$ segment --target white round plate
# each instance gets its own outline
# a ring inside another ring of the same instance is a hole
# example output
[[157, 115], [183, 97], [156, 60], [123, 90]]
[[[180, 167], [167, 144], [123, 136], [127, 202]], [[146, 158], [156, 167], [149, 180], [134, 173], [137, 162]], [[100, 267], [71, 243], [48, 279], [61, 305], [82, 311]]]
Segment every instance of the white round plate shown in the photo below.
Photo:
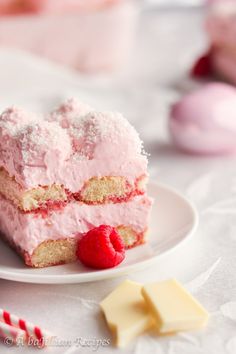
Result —
[[154, 183], [150, 183], [148, 187], [148, 194], [155, 199], [151, 215], [148, 243], [127, 251], [125, 260], [118, 267], [110, 269], [97, 271], [87, 268], [78, 262], [69, 264], [39, 269], [30, 268], [24, 265], [20, 257], [4, 243], [0, 241], [0, 278], [22, 282], [55, 284], [74, 283], [86, 282], [100, 280], [130, 273], [147, 267], [168, 253], [176, 248], [192, 235], [198, 224], [198, 217], [195, 209], [189, 201], [176, 191], [166, 186]]

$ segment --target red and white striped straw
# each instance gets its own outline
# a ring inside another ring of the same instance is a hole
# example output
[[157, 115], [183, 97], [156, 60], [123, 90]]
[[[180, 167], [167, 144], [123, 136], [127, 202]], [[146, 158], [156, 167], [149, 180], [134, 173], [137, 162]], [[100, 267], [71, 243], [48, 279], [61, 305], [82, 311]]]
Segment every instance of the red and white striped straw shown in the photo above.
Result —
[[0, 322], [0, 336], [6, 345], [11, 346], [12, 344], [16, 344], [20, 339], [23, 343], [25, 341], [27, 336], [25, 331], [22, 330], [14, 327], [2, 322]]
[[39, 344], [39, 346], [48, 343], [50, 338], [52, 338], [52, 335], [48, 332], [33, 324], [32, 323], [20, 318], [15, 315], [8, 312], [2, 309], [0, 309], [0, 321], [1, 321], [10, 326], [20, 329], [25, 332], [27, 337], [31, 337], [37, 340]]

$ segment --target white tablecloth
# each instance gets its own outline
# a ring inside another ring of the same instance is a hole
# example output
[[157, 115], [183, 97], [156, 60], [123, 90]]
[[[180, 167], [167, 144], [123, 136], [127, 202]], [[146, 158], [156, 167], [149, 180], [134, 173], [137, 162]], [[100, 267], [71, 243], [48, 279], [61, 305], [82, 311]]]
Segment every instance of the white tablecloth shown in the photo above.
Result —
[[[202, 12], [182, 11], [173, 13], [163, 12], [144, 13], [140, 24], [138, 44], [131, 63], [126, 70], [112, 78], [106, 77], [88, 78], [77, 75], [71, 71], [23, 54], [0, 51], [0, 108], [13, 103], [39, 110], [46, 110], [53, 107], [62, 97], [77, 96], [88, 101], [96, 107], [122, 111], [138, 129], [144, 140], [146, 149], [150, 154], [150, 171], [152, 179], [174, 186], [190, 198], [196, 205], [200, 215], [200, 225], [192, 240], [153, 266], [141, 272], [130, 274], [128, 278], [141, 282], [153, 281], [173, 277], [184, 283], [209, 311], [211, 316], [208, 328], [195, 333], [191, 332], [162, 338], [149, 333], [141, 337], [122, 352], [140, 354], [144, 353], [169, 354], [236, 354], [236, 348], [236, 224], [235, 220], [236, 208], [236, 190], [235, 157], [224, 157], [204, 158], [188, 156], [179, 153], [170, 145], [166, 128], [168, 106], [183, 91], [192, 86], [183, 78], [186, 69], [193, 59], [205, 46], [205, 39], [201, 30], [202, 20]], [[89, 340], [110, 338], [110, 334], [105, 325], [99, 310], [98, 303], [119, 283], [126, 277], [94, 283], [71, 285], [37, 285], [0, 280], [0, 306], [38, 324], [64, 339], [72, 342], [60, 347], [50, 347], [44, 352], [55, 353], [92, 353], [95, 349]], [[0, 344], [0, 353], [36, 353], [33, 349], [12, 347], [8, 349]], [[99, 353], [120, 353], [110, 345], [97, 348]], [[81, 339], [78, 348], [74, 342], [76, 337]]]

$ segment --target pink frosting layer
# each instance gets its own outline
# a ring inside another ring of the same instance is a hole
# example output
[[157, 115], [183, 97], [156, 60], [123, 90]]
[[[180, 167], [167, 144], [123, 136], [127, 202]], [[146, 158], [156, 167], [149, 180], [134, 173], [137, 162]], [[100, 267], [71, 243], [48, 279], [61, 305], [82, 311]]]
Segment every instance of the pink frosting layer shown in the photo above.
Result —
[[89, 106], [74, 100], [69, 100], [48, 116], [44, 117], [37, 116], [13, 107], [6, 110], [0, 117], [0, 163], [24, 188], [29, 189], [40, 185], [61, 184], [72, 192], [76, 192], [81, 189], [85, 181], [94, 176], [124, 176], [132, 185], [139, 176], [147, 174], [147, 158], [142, 153], [142, 143], [136, 131], [121, 114], [109, 112], [97, 112], [93, 110]]
[[114, 226], [124, 225], [132, 227], [136, 232], [143, 232], [147, 227], [149, 215], [152, 203], [151, 199], [145, 196], [135, 197], [132, 201], [125, 203], [110, 204], [90, 206], [80, 203], [70, 203], [60, 211], [54, 211], [46, 219], [40, 215], [29, 213], [22, 213], [8, 201], [0, 197], [0, 217], [1, 231], [12, 241], [21, 248], [31, 254], [40, 243], [46, 240], [53, 240], [71, 237], [78, 233], [84, 233], [97, 226], [104, 224]]

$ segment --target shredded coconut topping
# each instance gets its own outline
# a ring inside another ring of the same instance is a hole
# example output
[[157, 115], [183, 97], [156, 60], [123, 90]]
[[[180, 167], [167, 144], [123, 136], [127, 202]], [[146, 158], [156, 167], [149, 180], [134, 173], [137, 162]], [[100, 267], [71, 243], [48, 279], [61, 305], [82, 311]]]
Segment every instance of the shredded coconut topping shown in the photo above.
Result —
[[61, 128], [56, 122], [50, 122], [45, 121], [35, 124], [30, 124], [26, 126], [18, 132], [17, 137], [19, 143], [21, 147], [23, 159], [26, 163], [34, 163], [34, 160], [36, 160], [38, 165], [40, 163], [44, 164], [44, 157], [46, 153], [50, 150], [58, 153], [59, 157], [64, 160], [69, 157], [72, 151], [71, 146], [70, 139], [66, 131]]
[[0, 117], [0, 136], [14, 140], [15, 149], [20, 151], [23, 161], [22, 163], [34, 165], [44, 165], [45, 159], [49, 157], [58, 161], [68, 159], [73, 155], [73, 159], [80, 160], [98, 158], [102, 156], [115, 156], [117, 153], [133, 155], [141, 154], [142, 150], [142, 143], [137, 132], [125, 118], [120, 113], [112, 112], [98, 112], [94, 111], [87, 105], [71, 98], [48, 116], [43, 117], [39, 117], [15, 107], [11, 107], [4, 111]]
[[89, 112], [93, 109], [88, 105], [82, 102], [80, 102], [72, 98], [68, 100], [57, 108], [57, 109], [50, 114], [48, 118], [49, 121], [56, 121], [60, 124], [62, 128], [69, 128], [71, 120], [77, 117], [77, 118], [83, 116]]
[[39, 117], [29, 112], [23, 110], [23, 109], [12, 106], [8, 108], [1, 114], [0, 119], [0, 129], [2, 134], [6, 133], [12, 135], [13, 135], [17, 134], [20, 129], [31, 122], [40, 120], [39, 119]]
[[69, 133], [72, 137], [73, 141], [73, 146], [75, 150], [80, 151], [91, 158], [98, 142], [105, 142], [114, 146], [120, 145], [124, 150], [131, 149], [137, 153], [141, 153], [142, 143], [137, 133], [135, 130], [129, 123], [120, 113], [112, 112], [91, 112], [83, 117], [77, 117], [72, 119], [70, 128], [69, 129]]

